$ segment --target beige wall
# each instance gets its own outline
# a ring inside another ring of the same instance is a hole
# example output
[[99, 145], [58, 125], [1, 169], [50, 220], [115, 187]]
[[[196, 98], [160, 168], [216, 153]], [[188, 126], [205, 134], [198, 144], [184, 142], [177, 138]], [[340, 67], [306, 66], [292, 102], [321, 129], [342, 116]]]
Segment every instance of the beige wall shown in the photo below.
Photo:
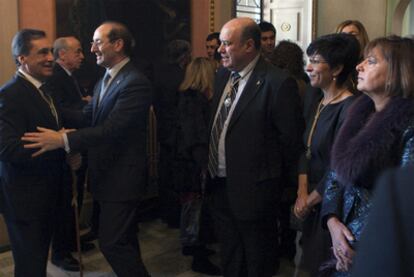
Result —
[[[193, 55], [194, 57], [206, 55], [205, 46], [205, 39], [208, 34], [214, 31], [219, 32], [224, 23], [228, 21], [231, 17], [232, 9], [232, 1], [214, 0], [191, 0], [192, 23], [191, 38], [192, 39]], [[210, 26], [210, 13], [213, 13], [214, 17], [213, 26]], [[210, 29], [213, 28], [214, 30]]]
[[220, 32], [221, 28], [227, 21], [231, 19], [232, 15], [233, 4], [232, 1], [229, 1], [215, 0], [215, 31]]
[[56, 28], [55, 7], [55, 0], [44, 0], [40, 1], [36, 0], [0, 0], [0, 57], [0, 85], [1, 85], [12, 77], [16, 69], [14, 62], [11, 56], [11, 39], [18, 30], [24, 28], [35, 28], [45, 30], [50, 39], [53, 41], [55, 37]]
[[347, 19], [356, 19], [362, 22], [366, 28], [370, 39], [372, 39], [376, 37], [385, 35], [386, 29], [387, 0], [346, 0], [348, 1], [340, 0], [314, 0], [318, 1], [317, 22], [317, 36], [318, 36], [330, 33], [334, 31], [337, 24]]
[[44, 30], [49, 37], [52, 41], [55, 39], [56, 33], [56, 7], [55, 0], [19, 0], [19, 29], [28, 28], [32, 28]]
[[0, 85], [7, 81], [14, 73], [16, 69], [15, 64], [12, 58], [11, 51], [11, 41], [13, 36], [18, 29], [18, 18], [17, 14], [18, 6], [16, 1], [12, 0], [1, 0], [0, 3], [0, 62]]
[[191, 38], [193, 53], [191, 54], [195, 57], [200, 56], [206, 56], [205, 49], [205, 40], [206, 36], [210, 33], [209, 29], [209, 15], [210, 7], [209, 0], [191, 0]]

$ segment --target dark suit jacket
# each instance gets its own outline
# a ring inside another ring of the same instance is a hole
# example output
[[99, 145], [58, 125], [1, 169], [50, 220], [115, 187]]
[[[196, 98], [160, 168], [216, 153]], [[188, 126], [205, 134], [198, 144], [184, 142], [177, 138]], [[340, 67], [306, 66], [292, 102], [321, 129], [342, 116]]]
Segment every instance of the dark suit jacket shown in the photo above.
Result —
[[414, 228], [414, 207], [413, 202], [414, 188], [413, 184], [414, 176], [414, 166], [404, 168], [387, 172], [380, 180], [374, 194], [372, 209], [368, 219], [368, 223], [361, 238], [360, 244], [357, 249], [352, 276], [360, 277], [365, 276], [387, 277], [390, 276], [414, 276], [414, 238], [413, 234]]
[[[299, 154], [302, 149], [301, 137], [304, 125], [300, 105], [300, 101], [295, 80], [289, 77], [281, 70], [271, 65], [260, 58], [251, 75], [234, 110], [228, 126], [225, 142], [225, 147], [227, 179], [227, 190], [230, 207], [236, 217], [242, 220], [251, 220], [274, 214], [274, 206], [277, 199], [280, 195], [282, 171], [286, 171], [292, 181], [297, 179], [297, 165]], [[212, 119], [216, 113], [219, 101], [229, 77], [230, 72], [223, 68], [217, 74], [216, 79], [215, 94], [212, 104]]]
[[72, 77], [68, 75], [66, 71], [57, 63], [55, 63], [52, 76], [47, 82], [52, 92], [52, 95], [55, 101], [59, 106], [63, 108], [76, 109], [82, 109], [87, 103], [87, 101], [83, 101], [81, 97], [85, 96], [85, 92], [81, 86], [79, 86], [79, 92]]
[[96, 84], [92, 102], [83, 108], [83, 118], [90, 122], [90, 127], [67, 134], [71, 151], [88, 150], [89, 175], [91, 179], [91, 190], [95, 199], [102, 201], [119, 201], [136, 200], [143, 196], [143, 192], [145, 188], [146, 162], [146, 146], [148, 113], [151, 102], [151, 89], [149, 81], [129, 62], [122, 68], [111, 82], [101, 103], [97, 105], [102, 79]]
[[61, 175], [65, 166], [64, 160], [65, 154], [63, 150], [56, 150], [48, 152], [36, 158], [31, 157], [34, 150], [24, 149], [21, 138], [25, 132], [35, 132], [37, 125], [56, 130], [60, 129], [60, 121], [58, 125], [52, 114], [49, 106], [42, 98], [36, 88], [30, 82], [17, 75], [0, 89], [0, 206], [6, 216], [12, 219], [26, 220], [44, 218], [49, 216], [54, 211]]

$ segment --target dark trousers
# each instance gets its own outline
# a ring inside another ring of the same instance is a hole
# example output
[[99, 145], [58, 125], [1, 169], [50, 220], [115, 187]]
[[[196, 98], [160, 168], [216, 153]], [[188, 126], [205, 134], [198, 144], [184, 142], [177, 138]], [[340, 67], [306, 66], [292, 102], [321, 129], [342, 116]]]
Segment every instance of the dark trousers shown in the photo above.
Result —
[[230, 208], [226, 188], [225, 179], [221, 178], [217, 178], [211, 182], [213, 188], [211, 193], [210, 202], [215, 225], [217, 229], [217, 234], [221, 249], [221, 260], [224, 277], [271, 277], [274, 271], [277, 243], [276, 245], [277, 227], [274, 217], [263, 218], [255, 220], [240, 220], [236, 218]]
[[101, 251], [118, 277], [147, 277], [149, 275], [142, 261], [137, 234], [138, 230], [137, 213], [138, 201], [116, 202], [99, 201], [100, 208], [99, 227], [99, 243]]
[[159, 188], [160, 210], [160, 217], [171, 227], [179, 227], [181, 210], [180, 199], [180, 194], [174, 189], [173, 180], [173, 170], [172, 164], [174, 160], [174, 150], [169, 146], [161, 144], [160, 146], [159, 167], [159, 182], [158, 186]]
[[[75, 209], [72, 203], [73, 194], [72, 185], [73, 180], [70, 170], [64, 172], [64, 175], [59, 197], [57, 214], [59, 215], [56, 219], [56, 223], [54, 229], [54, 233], [52, 241], [52, 254], [55, 258], [60, 259], [72, 252], [77, 250], [76, 241]], [[87, 160], [83, 154], [82, 166], [76, 171], [77, 181], [76, 179], [77, 193], [77, 199], [78, 208], [77, 210], [79, 217], [83, 202], [84, 189], [87, 167]]]
[[15, 277], [46, 277], [46, 272], [49, 246], [51, 241], [53, 225], [53, 216], [41, 220], [19, 221], [8, 219], [6, 216], [5, 219], [11, 244], [15, 267]]
[[64, 180], [61, 185], [59, 193], [59, 199], [56, 212], [57, 216], [56, 217], [52, 242], [52, 256], [57, 259], [62, 259], [72, 251], [75, 250], [76, 240], [75, 241], [76, 235], [74, 210], [71, 204], [72, 198], [72, 188], [70, 172], [66, 171], [64, 175]]

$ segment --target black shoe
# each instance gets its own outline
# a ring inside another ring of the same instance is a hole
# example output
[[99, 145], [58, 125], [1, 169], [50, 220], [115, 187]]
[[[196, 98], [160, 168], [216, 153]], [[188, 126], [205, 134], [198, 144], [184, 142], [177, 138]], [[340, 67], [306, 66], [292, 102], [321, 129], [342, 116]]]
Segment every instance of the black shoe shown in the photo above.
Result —
[[96, 244], [85, 242], [81, 242], [81, 252], [87, 252], [92, 250], [96, 248], [95, 245]]
[[51, 263], [60, 268], [66, 271], [71, 271], [75, 272], [80, 271], [80, 266], [78, 261], [70, 254], [69, 254], [62, 258], [60, 258], [52, 257], [51, 262]]
[[222, 275], [220, 268], [215, 265], [209, 261], [210, 260], [206, 257], [194, 257], [191, 267], [192, 271], [200, 273], [214, 276], [218, 276]]
[[216, 254], [216, 251], [205, 247], [206, 246], [184, 246], [182, 249], [182, 255], [187, 256], [193, 256], [196, 254], [205, 255], [203, 256], [208, 256]]
[[[95, 244], [89, 242], [85, 242], [81, 241], [81, 252], [87, 252], [92, 250], [96, 248], [95, 245]], [[72, 246], [74, 247], [70, 247], [70, 252], [76, 252], [78, 251], [77, 246]]]
[[95, 232], [91, 231], [87, 232], [86, 234], [82, 235], [80, 239], [81, 239], [81, 242], [91, 242], [97, 239], [97, 234]]

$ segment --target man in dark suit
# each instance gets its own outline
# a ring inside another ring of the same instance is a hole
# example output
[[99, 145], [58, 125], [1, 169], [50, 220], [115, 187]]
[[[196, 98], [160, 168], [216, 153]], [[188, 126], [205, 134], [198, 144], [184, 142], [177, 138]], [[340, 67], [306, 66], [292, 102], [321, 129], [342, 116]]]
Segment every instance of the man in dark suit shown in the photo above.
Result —
[[[100, 249], [118, 277], [129, 276], [148, 276], [147, 272], [141, 258], [137, 236], [137, 209], [139, 201], [145, 191], [146, 155], [146, 140], [148, 112], [151, 100], [151, 88], [148, 80], [139, 72], [135, 68], [129, 58], [134, 44], [132, 36], [125, 26], [116, 22], [106, 22], [97, 28], [93, 37], [91, 51], [96, 54], [97, 64], [106, 68], [106, 72], [104, 78], [96, 84], [93, 101], [83, 109], [83, 118], [89, 121], [92, 126], [68, 133], [64, 136], [52, 130], [44, 130], [38, 133], [27, 133], [23, 139], [34, 143], [27, 147], [40, 148], [35, 154], [38, 155], [56, 148], [63, 148], [67, 151], [76, 151], [88, 149], [89, 174], [91, 185], [91, 191], [94, 198], [99, 201], [100, 210], [99, 239]], [[76, 118], [76, 114], [71, 114], [70, 118]]]
[[[79, 110], [88, 103], [91, 98], [90, 96], [84, 96], [85, 92], [78, 82], [73, 73], [80, 68], [84, 57], [80, 42], [74, 37], [62, 37], [55, 40], [53, 47], [53, 53], [55, 61], [53, 69], [53, 75], [47, 80], [47, 84], [51, 91], [55, 103], [62, 109]], [[52, 241], [52, 255], [51, 262], [62, 269], [72, 271], [79, 271], [79, 263], [71, 254], [72, 251], [76, 251], [76, 234], [74, 213], [72, 205], [72, 176], [67, 176], [62, 189], [62, 200], [59, 206], [59, 216], [56, 223], [54, 235]], [[86, 168], [87, 168], [86, 156], [84, 155], [82, 166], [76, 171], [77, 181], [78, 208], [81, 209], [83, 194]], [[83, 242], [81, 246], [81, 250], [89, 250], [94, 248], [94, 244]], [[65, 124], [66, 128], [74, 127]]]
[[25, 29], [18, 32], [13, 39], [12, 46], [12, 53], [18, 67], [15, 77], [0, 89], [0, 205], [4, 215], [10, 239], [15, 266], [15, 277], [21, 277], [34, 276], [45, 277], [49, 246], [52, 234], [57, 203], [65, 166], [65, 152], [61, 149], [54, 150], [37, 157], [32, 157], [33, 150], [24, 148], [21, 138], [25, 132], [34, 132], [39, 125], [56, 131], [61, 128], [60, 116], [57, 112], [52, 99], [42, 87], [42, 83], [52, 74], [53, 66], [52, 46], [45, 33], [39, 30]]
[[74, 72], [80, 68], [84, 58], [83, 51], [79, 40], [74, 37], [62, 37], [55, 40], [53, 47], [53, 52], [55, 63], [52, 77], [48, 81], [55, 89], [53, 92], [54, 99], [61, 107], [71, 109], [81, 109], [91, 100], [91, 96], [88, 96], [83, 88], [79, 83], [77, 79], [74, 75]]
[[295, 81], [280, 70], [267, 63], [260, 55], [260, 29], [253, 20], [246, 18], [238, 18], [230, 21], [224, 25], [220, 33], [221, 44], [218, 50], [222, 57], [223, 68], [217, 73], [212, 109], [211, 131], [208, 169], [211, 179], [209, 187], [211, 194], [211, 205], [221, 248], [223, 272], [224, 276], [234, 276], [265, 277], [272, 276], [275, 266], [276, 237], [277, 231], [275, 213], [283, 186], [281, 182], [282, 168], [286, 170], [293, 182], [297, 177], [296, 166], [299, 153], [302, 149], [301, 138], [303, 127], [303, 121], [301, 117], [300, 102]]

